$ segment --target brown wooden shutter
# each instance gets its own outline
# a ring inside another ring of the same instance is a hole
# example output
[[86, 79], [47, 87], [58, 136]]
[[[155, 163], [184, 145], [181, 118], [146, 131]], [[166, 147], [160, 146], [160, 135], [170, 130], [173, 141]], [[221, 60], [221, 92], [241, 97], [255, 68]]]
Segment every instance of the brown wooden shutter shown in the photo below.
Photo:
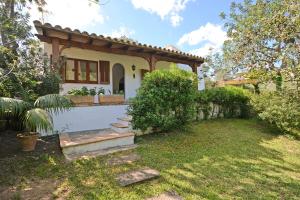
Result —
[[146, 73], [150, 71], [149, 70], [143, 69], [141, 69], [141, 80], [143, 80]]
[[110, 84], [110, 62], [108, 61], [101, 61], [100, 59], [99, 63], [100, 77], [100, 84]]

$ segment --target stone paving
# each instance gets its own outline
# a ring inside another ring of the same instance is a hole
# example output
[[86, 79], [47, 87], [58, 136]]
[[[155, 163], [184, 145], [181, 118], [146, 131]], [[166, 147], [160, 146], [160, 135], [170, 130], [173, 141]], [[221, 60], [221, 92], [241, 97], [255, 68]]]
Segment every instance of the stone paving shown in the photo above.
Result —
[[[160, 176], [160, 174], [157, 170], [149, 168], [150, 167], [146, 167], [144, 168], [127, 172], [120, 174], [116, 177], [117, 182], [122, 186], [124, 187], [133, 184], [149, 180]], [[141, 158], [138, 154], [134, 153], [130, 153], [130, 154], [114, 157], [108, 160], [107, 163], [112, 166], [131, 163], [140, 159]], [[181, 197], [173, 191], [169, 191], [161, 194], [159, 196], [147, 198], [146, 200], [183, 200], [183, 198]]]
[[177, 194], [175, 193], [177, 192], [169, 191], [171, 192], [166, 192], [159, 195], [159, 196], [148, 198], [145, 200], [182, 200], [184, 199]]
[[132, 154], [124, 155], [112, 158], [107, 161], [108, 164], [114, 166], [114, 165], [129, 164], [134, 162], [140, 159], [141, 157], [135, 153], [130, 153]]
[[140, 182], [152, 179], [157, 177], [161, 174], [158, 171], [147, 167], [145, 168], [128, 172], [118, 175], [116, 179], [119, 183], [121, 186], [125, 186]]

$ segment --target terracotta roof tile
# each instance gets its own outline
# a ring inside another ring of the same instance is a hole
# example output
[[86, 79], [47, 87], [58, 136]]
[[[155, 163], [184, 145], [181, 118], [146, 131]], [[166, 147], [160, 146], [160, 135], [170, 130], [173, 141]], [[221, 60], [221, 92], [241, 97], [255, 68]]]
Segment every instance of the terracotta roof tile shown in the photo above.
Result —
[[115, 42], [123, 44], [132, 45], [137, 47], [146, 48], [149, 50], [159, 50], [162, 52], [168, 52], [174, 54], [180, 55], [191, 58], [195, 59], [199, 62], [203, 62], [204, 60], [203, 58], [198, 56], [187, 53], [180, 51], [176, 51], [161, 47], [154, 46], [140, 43], [134, 42], [127, 40], [115, 38], [113, 38], [109, 36], [98, 35], [98, 36], [94, 33], [89, 34], [89, 33], [85, 31], [81, 32], [80, 30], [76, 29], [72, 30], [71, 28], [67, 27], [63, 28], [59, 25], [52, 26], [50, 23], [46, 23], [42, 24], [41, 22], [36, 20], [35, 22], [34, 20], [34, 24], [36, 28], [43, 28], [54, 29], [58, 31], [60, 31], [77, 34], [84, 36], [92, 37], [94, 38], [98, 38], [102, 40], [106, 40], [108, 42]]

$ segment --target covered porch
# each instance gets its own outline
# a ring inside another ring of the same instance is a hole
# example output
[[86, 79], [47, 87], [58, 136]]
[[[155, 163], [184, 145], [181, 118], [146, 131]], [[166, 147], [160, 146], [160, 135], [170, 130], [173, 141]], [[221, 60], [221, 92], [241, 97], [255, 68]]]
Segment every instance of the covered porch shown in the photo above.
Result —
[[[102, 87], [110, 93], [115, 94], [123, 91], [126, 99], [134, 97], [136, 89], [138, 89], [145, 74], [156, 69], [168, 68], [171, 63], [183, 64], [191, 67], [193, 72], [197, 74], [197, 68], [204, 62], [203, 58], [179, 51], [139, 43], [134, 41], [108, 37], [102, 35], [90, 34], [84, 31], [82, 32], [76, 29], [72, 30], [69, 28], [63, 28], [57, 25], [53, 26], [47, 23], [43, 24], [35, 20], [34, 24], [36, 28], [37, 32], [36, 36], [43, 42], [46, 52], [51, 58], [54, 70], [60, 70], [63, 80], [62, 89], [64, 94], [72, 88], [85, 86], [89, 88], [98, 87]], [[78, 80], [82, 72], [76, 69], [84, 61], [89, 61], [89, 71], [97, 71], [97, 73], [88, 75], [84, 81]], [[68, 80], [69, 73], [73, 73], [76, 79]], [[68, 62], [75, 63], [73, 68], [69, 71]], [[68, 60], [75, 59], [73, 61]], [[93, 64], [93, 70], [91, 67]]]

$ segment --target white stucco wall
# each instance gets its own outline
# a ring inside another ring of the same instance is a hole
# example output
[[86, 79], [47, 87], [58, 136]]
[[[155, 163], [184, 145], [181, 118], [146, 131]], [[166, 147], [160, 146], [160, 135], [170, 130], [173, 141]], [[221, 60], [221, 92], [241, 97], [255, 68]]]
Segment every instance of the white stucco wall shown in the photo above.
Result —
[[198, 90], [204, 90], [205, 88], [205, 82], [203, 73], [202, 68], [203, 67], [199, 67], [197, 68], [198, 80]]
[[[141, 84], [141, 69], [145, 69], [149, 70], [149, 65], [145, 59], [138, 57], [122, 55], [107, 53], [85, 49], [75, 48], [67, 48], [63, 50], [61, 55], [70, 58], [89, 60], [98, 62], [100, 60], [110, 61], [110, 84], [107, 85], [103, 84], [87, 84], [69, 83], [65, 83], [61, 85], [61, 94], [66, 94], [70, 89], [75, 88], [80, 88], [83, 86], [90, 88], [99, 87], [103, 87], [106, 91], [109, 90], [112, 92], [112, 69], [114, 64], [119, 63], [123, 65], [125, 70], [125, 98], [128, 99], [135, 96], [137, 90]], [[159, 61], [161, 62], [157, 62], [156, 69], [169, 68], [170, 62]], [[44, 50], [48, 55], [52, 55], [52, 46], [46, 42], [44, 45]], [[132, 70], [132, 65], [136, 66], [134, 73]], [[132, 77], [135, 72], [135, 78]]]
[[[53, 116], [54, 129], [54, 133], [83, 131], [84, 130], [92, 130], [110, 128], [110, 124], [118, 121], [117, 118], [126, 116], [126, 113], [128, 105], [106, 105], [102, 106], [98, 106], [76, 107], [72, 108], [70, 111], [64, 112], [57, 115]], [[47, 135], [44, 132], [43, 135]], [[48, 133], [48, 134], [54, 134], [52, 133]]]
[[[90, 84], [68, 83], [61, 84], [61, 94], [65, 94], [73, 88], [81, 88], [83, 85], [90, 89], [96, 87], [103, 87], [106, 91], [110, 90], [113, 93], [113, 88], [112, 69], [114, 64], [119, 63], [124, 66], [125, 74], [125, 98], [128, 99], [136, 95], [136, 90], [141, 86], [141, 69], [149, 70], [149, 66], [146, 60], [142, 58], [130, 56], [113, 54], [71, 47], [63, 50], [62, 55], [68, 58], [72, 58], [95, 61], [97, 62], [100, 60], [110, 61], [110, 84]], [[68, 132], [109, 128], [111, 123], [116, 122], [118, 117], [122, 117], [125, 116], [127, 105], [113, 105], [109, 106], [100, 106], [78, 107], [73, 108], [71, 111], [62, 113], [53, 117], [55, 133]], [[156, 69], [166, 69], [170, 67], [171, 62], [159, 61], [156, 65]], [[44, 45], [44, 51], [50, 56], [52, 53], [51, 45], [46, 43]], [[136, 65], [136, 70], [132, 72], [132, 65]], [[135, 72], [135, 78], [132, 76]], [[46, 135], [44, 132], [42, 135]]]

